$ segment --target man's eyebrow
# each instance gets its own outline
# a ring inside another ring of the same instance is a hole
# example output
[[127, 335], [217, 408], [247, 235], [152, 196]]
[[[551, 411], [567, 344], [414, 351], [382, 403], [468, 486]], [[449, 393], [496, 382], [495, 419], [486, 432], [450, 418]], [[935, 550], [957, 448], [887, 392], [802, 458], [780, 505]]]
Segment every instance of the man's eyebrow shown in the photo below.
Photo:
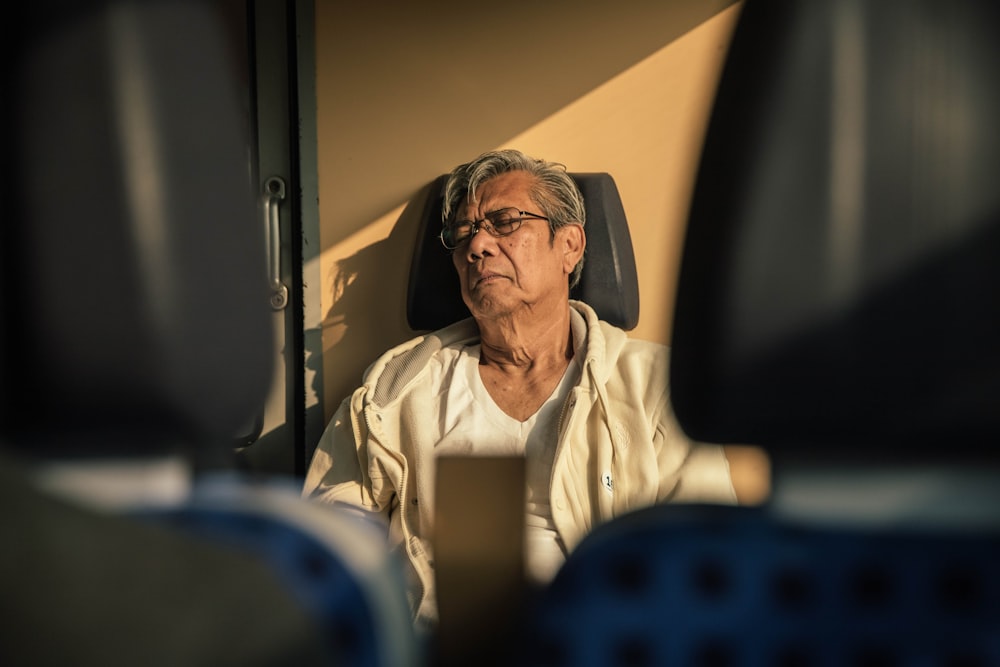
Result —
[[489, 216], [502, 211], [510, 209], [515, 209], [519, 210], [519, 207], [513, 206], [503, 206], [499, 208], [495, 209], [484, 214], [485, 216]]
[[[479, 220], [485, 219], [490, 216], [504, 210], [510, 209], [514, 209], [520, 211], [520, 207], [511, 205], [506, 205], [487, 212]], [[466, 216], [465, 218], [456, 216], [454, 219], [454, 222], [473, 222], [472, 218]]]

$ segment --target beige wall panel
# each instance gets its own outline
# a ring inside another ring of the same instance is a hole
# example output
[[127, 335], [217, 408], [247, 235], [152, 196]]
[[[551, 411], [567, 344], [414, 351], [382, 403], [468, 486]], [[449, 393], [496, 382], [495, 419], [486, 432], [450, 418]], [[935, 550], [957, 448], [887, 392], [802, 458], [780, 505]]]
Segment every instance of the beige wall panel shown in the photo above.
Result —
[[678, 265], [689, 202], [708, 115], [736, 13], [735, 8], [719, 15], [504, 144], [528, 153], [564, 163], [572, 171], [607, 171], [616, 179], [632, 235], [640, 287], [640, 321], [631, 336], [669, 344]]
[[426, 186], [439, 174], [485, 150], [508, 145], [565, 164], [572, 171], [607, 171], [616, 178], [630, 222], [640, 278], [641, 317], [635, 337], [668, 343], [680, 243], [698, 155], [716, 82], [739, 7], [729, 2], [578, 3], [570, 16], [530, 3], [510, 3], [501, 17], [461, 2], [449, 14], [389, 3], [396, 13], [393, 21], [377, 20], [374, 9], [340, 12], [334, 3], [317, 2], [317, 104], [320, 210], [325, 409], [328, 419], [340, 401], [360, 382], [362, 372], [383, 350], [414, 335], [405, 322], [405, 291], [417, 217], [426, 197]]

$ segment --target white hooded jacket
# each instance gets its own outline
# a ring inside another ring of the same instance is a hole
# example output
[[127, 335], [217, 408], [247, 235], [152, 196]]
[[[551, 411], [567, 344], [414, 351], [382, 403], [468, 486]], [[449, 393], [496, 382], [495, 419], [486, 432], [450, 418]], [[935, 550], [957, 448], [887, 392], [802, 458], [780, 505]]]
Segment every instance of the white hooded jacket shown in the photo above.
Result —
[[[668, 383], [669, 349], [663, 345], [628, 338], [624, 331], [598, 319], [596, 313], [583, 302], [569, 302], [581, 317], [573, 316], [573, 341], [586, 340], [581, 379], [569, 394], [561, 411], [558, 442], [552, 469], [550, 500], [554, 524], [568, 553], [597, 525], [635, 509], [663, 502], [734, 503], [735, 497], [726, 460], [721, 447], [692, 443], [681, 431], [670, 406]], [[442, 433], [435, 419], [447, 392], [432, 384], [434, 375], [426, 370], [443, 347], [478, 343], [479, 333], [471, 318], [411, 340], [386, 352], [366, 372], [363, 385], [341, 404], [319, 443], [306, 477], [303, 494], [322, 502], [346, 505], [387, 527], [390, 546], [403, 549], [410, 568], [410, 600], [419, 626], [433, 623], [437, 617], [430, 538], [433, 522], [434, 448]]]

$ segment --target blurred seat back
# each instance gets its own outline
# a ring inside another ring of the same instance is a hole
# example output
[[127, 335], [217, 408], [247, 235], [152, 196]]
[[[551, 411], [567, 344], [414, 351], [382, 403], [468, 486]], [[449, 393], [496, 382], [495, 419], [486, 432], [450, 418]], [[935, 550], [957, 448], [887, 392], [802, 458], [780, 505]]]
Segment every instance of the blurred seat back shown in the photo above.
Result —
[[217, 2], [37, 2], [19, 8], [18, 20], [4, 22], [15, 50], [12, 84], [2, 100], [15, 125], [3, 135], [15, 168], [1, 183], [9, 215], [2, 224], [0, 276], [7, 289], [0, 303], [0, 521], [6, 534], [0, 560], [5, 634], [0, 651], [2, 664], [282, 665], [287, 664], [406, 665], [418, 659], [398, 567], [379, 537], [340, 514], [302, 501], [295, 480], [254, 480], [200, 475], [199, 460], [224, 469], [234, 433], [252, 418], [269, 391], [273, 353], [263, 237], [250, 184], [249, 127]]
[[210, 2], [32, 3], [13, 36], [18, 52], [12, 86], [5, 98], [18, 131], [8, 133], [14, 167], [4, 184], [13, 215], [4, 222], [1, 268], [7, 289], [2, 303], [3, 335], [0, 353], [0, 424], [12, 445], [37, 454], [51, 447], [81, 455], [161, 453], [179, 442], [226, 442], [262, 405], [270, 383], [271, 330], [267, 311], [264, 246], [250, 186], [247, 140], [249, 132], [225, 32]]
[[1000, 290], [1000, 192], [995, 183], [1000, 164], [1000, 52], [1000, 7], [990, 2], [847, 2], [747, 2], [735, 34], [713, 111], [694, 192], [679, 281], [673, 340], [672, 393], [679, 421], [694, 438], [715, 442], [750, 442], [768, 447], [777, 461], [806, 457], [946, 461], [964, 457], [997, 461], [1000, 448], [1000, 310], [994, 297]]

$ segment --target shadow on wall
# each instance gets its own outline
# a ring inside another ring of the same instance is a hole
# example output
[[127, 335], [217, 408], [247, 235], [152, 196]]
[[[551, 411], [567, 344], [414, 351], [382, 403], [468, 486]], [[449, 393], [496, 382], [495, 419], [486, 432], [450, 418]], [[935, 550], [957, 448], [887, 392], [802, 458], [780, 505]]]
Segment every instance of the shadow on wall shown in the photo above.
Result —
[[[428, 182], [410, 199], [387, 238], [365, 247], [356, 253], [337, 262], [332, 280], [327, 287], [334, 303], [322, 319], [325, 341], [323, 349], [323, 370], [327, 413], [330, 417], [342, 400], [361, 384], [363, 373], [375, 359], [371, 350], [378, 350], [375, 355], [420, 333], [410, 329], [406, 319], [406, 300], [409, 272], [421, 215], [432, 184]], [[451, 262], [448, 253], [442, 247], [441, 262]]]

